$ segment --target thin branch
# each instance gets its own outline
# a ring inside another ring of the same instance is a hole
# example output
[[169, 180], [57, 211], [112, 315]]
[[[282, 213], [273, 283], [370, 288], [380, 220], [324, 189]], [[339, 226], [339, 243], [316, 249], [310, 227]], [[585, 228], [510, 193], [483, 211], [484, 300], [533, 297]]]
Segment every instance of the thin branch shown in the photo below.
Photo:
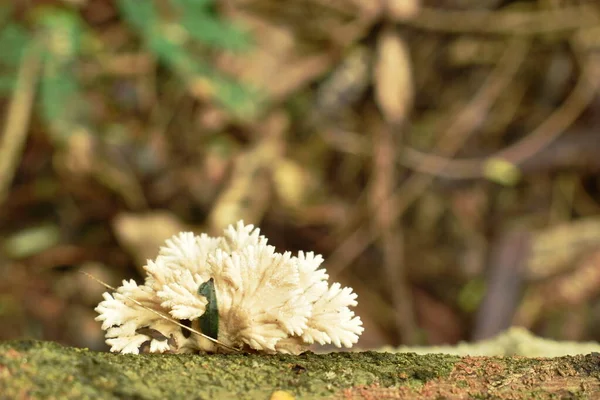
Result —
[[385, 124], [377, 110], [373, 109], [368, 112], [366, 120], [367, 125], [371, 128], [373, 140], [373, 170], [371, 178], [369, 197], [369, 206], [372, 219], [372, 230], [377, 231], [381, 235], [379, 242], [382, 251], [384, 268], [386, 273], [386, 286], [390, 291], [393, 306], [396, 325], [403, 344], [415, 344], [417, 339], [417, 325], [414, 313], [412, 295], [407, 281], [406, 264], [404, 260], [404, 241], [402, 229], [397, 223], [389, 222], [389, 217], [395, 213], [395, 203], [386, 200], [393, 194], [396, 178], [396, 147], [394, 137], [396, 133], [391, 124]]
[[31, 112], [34, 100], [41, 62], [40, 50], [34, 39], [23, 51], [14, 89], [8, 108], [2, 137], [0, 143], [0, 204], [2, 204], [8, 195], [9, 189], [22, 154], [29, 126]]
[[[479, 158], [454, 159], [438, 155], [425, 153], [405, 146], [403, 156], [398, 159], [405, 166], [420, 172], [451, 179], [460, 179], [479, 178], [484, 176], [484, 168], [487, 162], [492, 159], [503, 159], [514, 165], [518, 166], [548, 146], [572, 125], [588, 106], [597, 94], [600, 84], [595, 62], [582, 60], [581, 51], [575, 50], [583, 69], [574, 88], [560, 107], [555, 110], [536, 128], [529, 134], [515, 143], [487, 157]], [[578, 46], [573, 42], [571, 46]]]
[[423, 7], [415, 17], [402, 22], [403, 24], [417, 28], [446, 33], [465, 33], [469, 34], [480, 33], [497, 34], [513, 36], [526, 36], [565, 32], [569, 33], [578, 29], [598, 26], [600, 20], [597, 7], [582, 5], [581, 6], [565, 7], [555, 10], [546, 10], [530, 12], [516, 11], [467, 11], [445, 10]]
[[[438, 145], [440, 152], [450, 155], [456, 153], [481, 122], [499, 96], [511, 82], [528, 52], [529, 42], [521, 39], [513, 39], [496, 67], [483, 84], [478, 92], [458, 115], [441, 137]], [[329, 272], [333, 275], [338, 274], [360, 256], [363, 251], [378, 238], [379, 233], [375, 232], [366, 233], [364, 227], [359, 227], [344, 240], [329, 257]], [[402, 216], [409, 206], [422, 195], [433, 179], [432, 175], [414, 174], [387, 200], [395, 203], [394, 213], [390, 217], [389, 222], [394, 221]], [[444, 167], [438, 164], [439, 169]]]

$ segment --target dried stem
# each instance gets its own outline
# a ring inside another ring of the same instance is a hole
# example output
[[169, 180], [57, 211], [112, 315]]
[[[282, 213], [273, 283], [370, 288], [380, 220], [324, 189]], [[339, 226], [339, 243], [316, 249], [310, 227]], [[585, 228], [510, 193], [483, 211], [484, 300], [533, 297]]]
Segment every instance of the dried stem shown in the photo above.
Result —
[[36, 40], [24, 49], [13, 93], [8, 107], [6, 119], [0, 144], [0, 205], [6, 198], [23, 150], [27, 135], [30, 119], [41, 63], [41, 56]]
[[[447, 155], [451, 155], [457, 152], [475, 129], [482, 121], [496, 100], [510, 83], [517, 72], [527, 53], [530, 42], [516, 38], [512, 40], [496, 68], [488, 77], [478, 92], [458, 115], [441, 137], [438, 144], [439, 152]], [[377, 239], [381, 232], [366, 233], [363, 227], [359, 227], [345, 239], [329, 258], [329, 271], [333, 274], [339, 273], [349, 265], [372, 243]], [[394, 214], [390, 215], [389, 222], [395, 221], [422, 195], [433, 179], [432, 175], [414, 174], [387, 200], [395, 203]], [[438, 168], [444, 168], [444, 165], [437, 165]]]
[[498, 158], [504, 159], [514, 165], [519, 165], [549, 145], [567, 129], [576, 120], [592, 101], [597, 91], [599, 84], [594, 66], [587, 63], [580, 75], [577, 83], [562, 105], [528, 135], [512, 145], [489, 156], [483, 158], [463, 159], [454, 159], [437, 155], [429, 154], [410, 148], [404, 148], [404, 154], [400, 159], [403, 165], [420, 172], [453, 179], [482, 178], [485, 164], [491, 159]]
[[423, 7], [414, 18], [404, 21], [404, 24], [418, 28], [447, 33], [476, 33], [501, 34], [511, 36], [519, 36], [542, 35], [551, 33], [564, 32], [570, 33], [581, 28], [597, 26], [600, 21], [597, 7], [582, 5], [581, 6], [563, 7], [558, 10], [545, 10], [528, 12], [518, 11], [454, 11]]

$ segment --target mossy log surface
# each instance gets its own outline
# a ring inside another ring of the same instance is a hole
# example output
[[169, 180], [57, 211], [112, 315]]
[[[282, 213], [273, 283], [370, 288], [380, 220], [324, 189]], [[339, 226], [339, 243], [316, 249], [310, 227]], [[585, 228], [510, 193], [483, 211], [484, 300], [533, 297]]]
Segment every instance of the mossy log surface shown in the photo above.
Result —
[[552, 358], [500, 357], [460, 357], [455, 355], [373, 352], [350, 352], [319, 355], [308, 353], [297, 356], [283, 355], [176, 355], [172, 354], [124, 355], [96, 352], [83, 349], [64, 347], [54, 343], [33, 341], [10, 341], [0, 343], [0, 398], [15, 399], [43, 398], [70, 399], [132, 399], [310, 399], [325, 398], [358, 399], [390, 398], [399, 399], [462, 399], [485, 398], [504, 399], [527, 398], [600, 398], [600, 356], [596, 354]]

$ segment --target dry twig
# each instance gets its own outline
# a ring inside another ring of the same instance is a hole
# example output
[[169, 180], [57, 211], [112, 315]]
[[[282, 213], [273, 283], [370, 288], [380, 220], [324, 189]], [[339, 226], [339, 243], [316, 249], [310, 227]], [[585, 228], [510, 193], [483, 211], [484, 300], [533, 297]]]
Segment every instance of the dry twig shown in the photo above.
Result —
[[[441, 137], [438, 146], [441, 152], [449, 155], [457, 152], [472, 132], [481, 122], [500, 94], [509, 85], [519, 68], [527, 53], [530, 42], [518, 39], [513, 39], [505, 52], [499, 64], [486, 80], [478, 92], [458, 115]], [[366, 233], [363, 227], [359, 227], [345, 239], [329, 257], [329, 269], [332, 274], [339, 273], [349, 265], [372, 243], [378, 238], [380, 232]], [[394, 215], [389, 216], [389, 222], [396, 221], [406, 210], [425, 190], [434, 178], [430, 175], [416, 174], [410, 177], [388, 201], [392, 201], [396, 204]]]
[[575, 7], [564, 7], [559, 10], [544, 10], [532, 12], [514, 11], [465, 11], [443, 10], [423, 7], [414, 18], [403, 21], [404, 24], [418, 28], [447, 33], [478, 33], [499, 34], [511, 36], [519, 36], [540, 35], [564, 32], [568, 33], [583, 28], [597, 26], [600, 22], [597, 7], [583, 5]]
[[41, 64], [39, 49], [35, 39], [23, 52], [14, 90], [8, 108], [2, 138], [0, 142], [0, 205], [6, 198], [26, 140], [33, 103]]

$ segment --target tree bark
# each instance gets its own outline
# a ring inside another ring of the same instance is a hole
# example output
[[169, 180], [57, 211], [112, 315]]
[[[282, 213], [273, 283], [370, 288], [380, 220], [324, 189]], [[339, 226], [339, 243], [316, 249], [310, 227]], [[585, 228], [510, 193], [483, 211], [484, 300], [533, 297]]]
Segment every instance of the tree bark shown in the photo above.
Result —
[[267, 399], [276, 400], [329, 398], [334, 399], [441, 399], [600, 398], [600, 354], [545, 358], [469, 356], [461, 357], [456, 355], [374, 352], [353, 352], [322, 354], [306, 353], [298, 356], [284, 355], [179, 355], [171, 354], [119, 355], [66, 347], [50, 342], [26, 341], [0, 342], [0, 399], [56, 398], [75, 399], [87, 398], [102, 399]]

